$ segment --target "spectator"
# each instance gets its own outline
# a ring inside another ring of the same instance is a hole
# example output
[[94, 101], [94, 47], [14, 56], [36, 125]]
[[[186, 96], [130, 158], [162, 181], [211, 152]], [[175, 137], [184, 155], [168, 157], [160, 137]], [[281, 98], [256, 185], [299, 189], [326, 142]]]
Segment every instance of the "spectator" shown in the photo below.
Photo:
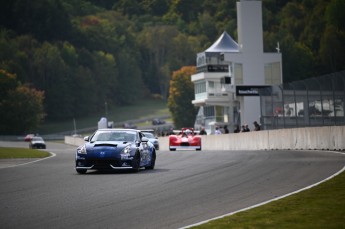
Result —
[[227, 134], [229, 133], [229, 130], [226, 124], [224, 127], [224, 133]]
[[250, 130], [248, 126], [248, 124], [244, 124], [243, 126], [242, 124], [242, 131], [240, 132], [250, 132]]
[[241, 131], [238, 124], [237, 126], [236, 124], [235, 130], [234, 128], [234, 133], [239, 133]]
[[254, 123], [254, 131], [260, 131], [261, 129], [260, 125], [256, 122], [258, 121], [254, 121], [253, 125]]
[[220, 130], [219, 131], [219, 127], [216, 127], [215, 130], [215, 135], [217, 135], [222, 134]]
[[204, 127], [202, 127], [201, 131], [198, 133], [201, 135], [207, 135], [207, 132], [206, 132]]
[[170, 127], [170, 129], [167, 135], [174, 135], [175, 134], [172, 127], [171, 129]]

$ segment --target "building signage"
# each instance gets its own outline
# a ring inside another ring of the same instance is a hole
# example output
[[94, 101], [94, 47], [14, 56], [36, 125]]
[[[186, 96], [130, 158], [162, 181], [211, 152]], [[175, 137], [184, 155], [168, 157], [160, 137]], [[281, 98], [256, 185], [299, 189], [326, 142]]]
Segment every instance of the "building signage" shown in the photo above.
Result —
[[267, 88], [271, 86], [258, 85], [254, 86], [256, 85], [249, 86], [247, 85], [243, 86], [245, 85], [241, 86], [236, 86], [236, 95], [239, 96], [259, 96], [259, 93], [260, 89], [265, 88]]

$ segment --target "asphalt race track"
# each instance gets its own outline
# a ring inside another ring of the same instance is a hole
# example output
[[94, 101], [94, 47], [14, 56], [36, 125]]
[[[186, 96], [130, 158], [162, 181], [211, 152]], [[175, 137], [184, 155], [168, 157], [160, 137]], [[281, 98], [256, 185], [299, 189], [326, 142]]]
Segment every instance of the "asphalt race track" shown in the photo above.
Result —
[[158, 151], [156, 169], [152, 171], [141, 170], [138, 174], [125, 171], [120, 171], [103, 173], [92, 171], [84, 175], [78, 175], [74, 169], [74, 155], [75, 147], [57, 143], [47, 142], [47, 150], [56, 154], [55, 157], [33, 163], [0, 169], [0, 224], [2, 229], [27, 228], [178, 228], [219, 216], [295, 191], [320, 181], [342, 169], [345, 164], [345, 155], [338, 153], [307, 151]]

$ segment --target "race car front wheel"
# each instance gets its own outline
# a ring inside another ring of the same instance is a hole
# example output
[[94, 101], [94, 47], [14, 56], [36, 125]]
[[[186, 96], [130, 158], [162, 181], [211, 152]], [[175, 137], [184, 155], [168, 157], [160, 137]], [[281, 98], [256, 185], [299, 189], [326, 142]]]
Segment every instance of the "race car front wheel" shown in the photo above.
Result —
[[77, 173], [80, 174], [85, 174], [87, 171], [87, 169], [76, 169]]
[[138, 172], [140, 168], [140, 153], [138, 152], [137, 151], [132, 162], [132, 167], [134, 172]]
[[151, 162], [150, 166], [146, 166], [145, 169], [153, 170], [155, 166], [156, 156], [155, 150], [152, 154]]

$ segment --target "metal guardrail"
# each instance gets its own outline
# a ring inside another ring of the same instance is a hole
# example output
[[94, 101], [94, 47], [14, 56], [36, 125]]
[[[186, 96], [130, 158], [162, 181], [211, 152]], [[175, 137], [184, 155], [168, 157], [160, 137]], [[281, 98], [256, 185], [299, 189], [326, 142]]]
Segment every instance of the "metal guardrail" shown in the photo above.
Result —
[[[70, 136], [74, 135], [74, 131], [66, 131], [62, 132], [51, 134], [40, 135], [43, 139], [47, 141], [60, 140], [64, 140], [65, 135], [66, 136]], [[170, 123], [165, 123], [167, 124], [155, 125], [141, 126], [141, 127], [137, 129], [151, 129], [155, 130], [157, 135], [160, 135], [160, 132], [169, 130], [169, 129], [174, 126]], [[134, 124], [143, 122], [147, 121], [151, 121], [156, 118], [163, 119], [170, 118], [170, 116], [160, 116], [162, 117], [147, 118], [128, 120], [124, 122], [118, 122], [114, 123], [114, 128], [117, 127], [122, 127], [124, 123], [132, 123]], [[0, 141], [24, 141], [25, 136], [17, 135], [0, 135]], [[81, 135], [87, 133], [91, 133], [97, 130], [97, 126], [93, 126], [95, 127], [82, 128], [77, 130], [77, 134]]]

